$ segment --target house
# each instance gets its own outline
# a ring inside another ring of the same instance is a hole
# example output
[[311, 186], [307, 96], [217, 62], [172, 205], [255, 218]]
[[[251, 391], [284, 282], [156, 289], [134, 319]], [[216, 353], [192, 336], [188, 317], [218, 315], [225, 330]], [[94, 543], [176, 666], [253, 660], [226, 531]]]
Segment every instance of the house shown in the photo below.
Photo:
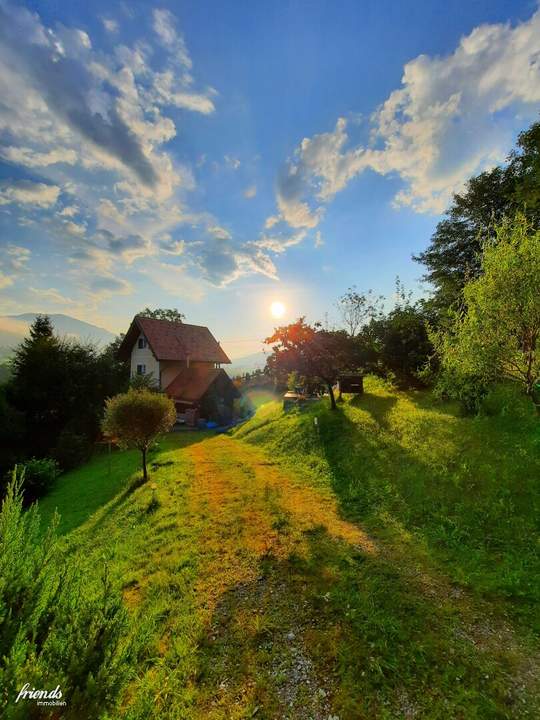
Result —
[[136, 315], [118, 350], [118, 358], [130, 362], [130, 376], [151, 374], [159, 386], [175, 403], [179, 419], [183, 420], [186, 416], [192, 420], [197, 417], [221, 423], [228, 422], [232, 417], [234, 399], [241, 395], [221, 365], [231, 363], [228, 357], [207, 327], [145, 317]]

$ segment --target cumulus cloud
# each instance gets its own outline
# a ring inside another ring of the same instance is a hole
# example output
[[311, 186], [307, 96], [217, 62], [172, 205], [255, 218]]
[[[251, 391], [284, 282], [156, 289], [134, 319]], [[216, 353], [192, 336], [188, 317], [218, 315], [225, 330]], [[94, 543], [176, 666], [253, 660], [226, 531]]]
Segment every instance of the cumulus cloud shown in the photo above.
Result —
[[395, 205], [407, 205], [420, 212], [440, 213], [446, 208], [454, 192], [459, 190], [468, 177], [504, 159], [515, 131], [536, 117], [540, 104], [540, 10], [528, 20], [518, 24], [487, 24], [479, 26], [461, 40], [454, 52], [443, 57], [419, 56], [405, 65], [401, 87], [393, 92], [371, 117], [371, 135], [369, 144], [350, 147], [346, 120], [339, 117], [334, 130], [303, 139], [278, 179], [276, 197], [280, 217], [294, 228], [314, 228], [319, 224], [326, 204], [356, 176], [368, 169], [383, 175], [394, 174], [402, 179], [403, 187], [395, 198]]
[[175, 122], [161, 113], [164, 108], [170, 105], [205, 114], [214, 111], [210, 90], [203, 92], [193, 90], [192, 64], [183, 40], [174, 30], [174, 18], [155, 10], [155, 27], [161, 39], [167, 32], [166, 68], [154, 71], [150, 62], [152, 53], [148, 45], [137, 44], [132, 48], [119, 45], [111, 56], [95, 51], [90, 38], [84, 31], [59, 25], [54, 28], [43, 25], [38, 16], [22, 8], [0, 4], [0, 94], [3, 100], [0, 110], [0, 130], [4, 130], [12, 140], [2, 152], [4, 158], [25, 167], [46, 167], [62, 163], [81, 166], [94, 170], [106, 168], [129, 177], [131, 184], [135, 180], [140, 189], [170, 195], [174, 185], [185, 179], [176, 170], [170, 157], [158, 147], [176, 135]]
[[58, 198], [61, 189], [57, 186], [44, 183], [38, 183], [27, 181], [19, 181], [11, 184], [0, 185], [0, 205], [17, 204], [31, 205], [36, 207], [45, 208], [49, 207], [55, 204]]

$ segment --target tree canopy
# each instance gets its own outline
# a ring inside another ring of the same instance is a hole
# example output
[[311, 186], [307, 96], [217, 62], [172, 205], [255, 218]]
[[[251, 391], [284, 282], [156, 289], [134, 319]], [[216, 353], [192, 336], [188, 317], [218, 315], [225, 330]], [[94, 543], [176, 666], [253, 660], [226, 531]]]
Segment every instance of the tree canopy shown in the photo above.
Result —
[[115, 439], [122, 448], [135, 448], [141, 451], [142, 458], [143, 480], [147, 480], [147, 451], [158, 435], [170, 430], [176, 420], [176, 412], [174, 402], [166, 396], [146, 389], [140, 390], [131, 389], [126, 393], [120, 394], [107, 400], [102, 428], [104, 433], [108, 436]]
[[266, 339], [264, 343], [272, 345], [272, 353], [267, 360], [267, 366], [272, 374], [281, 379], [282, 384], [286, 384], [290, 372], [296, 372], [312, 383], [321, 382], [327, 386], [332, 408], [336, 408], [333, 386], [337, 380], [339, 373], [348, 369], [354, 369], [357, 346], [352, 338], [344, 331], [331, 331], [323, 329], [318, 325], [312, 326], [306, 323], [304, 318], [299, 318], [296, 322], [277, 328], [272, 336]]
[[465, 284], [480, 275], [482, 246], [487, 238], [497, 239], [496, 229], [505, 217], [513, 217], [520, 210], [537, 228], [540, 223], [540, 123], [536, 123], [519, 135], [516, 149], [511, 152], [505, 166], [496, 167], [470, 179], [462, 193], [456, 194], [445, 218], [439, 222], [427, 249], [413, 258], [427, 267], [424, 278], [434, 286], [433, 306], [440, 312], [453, 305], [463, 305], [462, 292]]
[[481, 258], [481, 276], [466, 284], [464, 291], [466, 311], [455, 315], [453, 324], [448, 333], [436, 335], [436, 342], [440, 354], [443, 371], [454, 376], [473, 377], [487, 383], [502, 378], [514, 380], [521, 384], [528, 395], [532, 395], [540, 376], [540, 231], [533, 229], [530, 221], [523, 215], [519, 215], [512, 221], [506, 220], [497, 228], [495, 240], [486, 242]]
[[181, 323], [185, 320], [185, 314], [173, 308], [168, 309], [164, 308], [158, 308], [153, 310], [147, 306], [137, 314], [140, 316], [156, 319], [165, 320]]

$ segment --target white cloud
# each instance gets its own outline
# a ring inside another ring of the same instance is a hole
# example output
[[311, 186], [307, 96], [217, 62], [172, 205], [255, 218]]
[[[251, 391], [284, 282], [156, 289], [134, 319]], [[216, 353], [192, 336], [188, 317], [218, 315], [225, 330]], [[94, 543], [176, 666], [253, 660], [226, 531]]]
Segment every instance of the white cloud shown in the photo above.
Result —
[[300, 244], [304, 239], [306, 235], [306, 230], [301, 230], [294, 233], [283, 233], [271, 236], [263, 234], [260, 239], [253, 243], [256, 247], [280, 254], [284, 252], [290, 247]]
[[31, 205], [41, 208], [46, 208], [55, 204], [58, 198], [61, 189], [58, 186], [41, 183], [36, 183], [28, 181], [19, 181], [9, 185], [0, 186], [0, 205], [17, 204]]
[[118, 22], [112, 18], [102, 17], [101, 20], [104, 27], [107, 32], [113, 34], [117, 33], [119, 28]]
[[237, 170], [239, 169], [241, 165], [241, 161], [237, 158], [233, 156], [228, 155], [224, 155], [224, 160], [226, 164], [229, 168], [233, 170]]
[[479, 26], [461, 41], [453, 53], [443, 57], [420, 56], [405, 65], [401, 87], [393, 92], [372, 116], [371, 144], [349, 147], [346, 119], [339, 118], [333, 131], [303, 139], [278, 181], [276, 199], [281, 218], [294, 228], [313, 228], [320, 222], [325, 205], [356, 176], [368, 169], [384, 175], [392, 173], [400, 177], [405, 185], [395, 198], [395, 205], [407, 205], [420, 212], [440, 213], [446, 208], [454, 192], [458, 191], [470, 176], [503, 160], [511, 145], [513, 133], [535, 118], [540, 107], [540, 10], [528, 20], [513, 26], [508, 23]]
[[74, 305], [74, 301], [63, 294], [55, 288], [45, 288], [47, 289], [30, 287], [27, 289], [41, 301], [61, 306]]
[[314, 244], [315, 248], [319, 248], [323, 246], [324, 245], [324, 241], [323, 239], [320, 231], [315, 232], [315, 239]]
[[13, 285], [14, 279], [14, 278], [5, 274], [1, 271], [0, 272], [0, 289], [3, 289], [12, 285]]
[[255, 197], [257, 193], [257, 189], [256, 185], [252, 185], [245, 190], [243, 194], [246, 199], [251, 199]]
[[0, 249], [0, 289], [4, 289], [13, 285], [16, 280], [24, 273], [26, 269], [31, 256], [31, 251], [27, 248], [9, 243], [8, 245]]
[[61, 148], [51, 150], [44, 152], [40, 152], [28, 147], [7, 147], [0, 150], [0, 154], [6, 161], [32, 168], [37, 167], [45, 167], [56, 164], [63, 163], [74, 165], [77, 161], [77, 155], [74, 150]]

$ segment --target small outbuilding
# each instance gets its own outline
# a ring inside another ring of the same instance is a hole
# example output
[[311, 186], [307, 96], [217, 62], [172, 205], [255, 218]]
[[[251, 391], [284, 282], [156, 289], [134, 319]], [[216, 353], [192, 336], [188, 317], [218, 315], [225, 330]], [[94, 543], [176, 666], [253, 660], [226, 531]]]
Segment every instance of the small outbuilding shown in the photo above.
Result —
[[342, 374], [338, 379], [338, 387], [340, 393], [359, 394], [363, 394], [363, 375], [358, 373], [354, 374]]

